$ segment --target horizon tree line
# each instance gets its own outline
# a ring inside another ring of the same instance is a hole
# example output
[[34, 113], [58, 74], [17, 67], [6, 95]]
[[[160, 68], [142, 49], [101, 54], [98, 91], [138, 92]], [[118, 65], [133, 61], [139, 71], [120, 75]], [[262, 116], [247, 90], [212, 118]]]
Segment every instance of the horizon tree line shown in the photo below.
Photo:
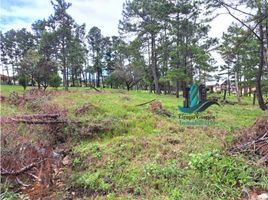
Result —
[[[177, 98], [183, 89], [194, 82], [201, 83], [214, 79], [224, 78], [228, 79], [229, 87], [232, 81], [237, 85], [237, 94], [243, 87], [246, 94], [252, 92], [252, 88], [256, 88], [256, 94], [261, 109], [266, 110], [267, 106], [264, 101], [262, 91], [266, 91], [268, 74], [266, 53], [268, 44], [268, 22], [267, 18], [268, 8], [267, 3], [260, 0], [245, 0], [235, 3], [224, 0], [201, 0], [197, 1], [181, 0], [126, 0], [123, 5], [122, 16], [118, 26], [120, 36], [107, 37], [102, 35], [100, 28], [94, 26], [86, 34], [86, 24], [79, 25], [67, 12], [71, 4], [63, 0], [53, 0], [52, 5], [55, 12], [46, 19], [38, 20], [32, 24], [32, 30], [28, 32], [25, 28], [18, 30], [10, 30], [1, 34], [1, 65], [9, 78], [8, 83], [16, 84], [16, 78], [22, 83], [46, 89], [49, 85], [58, 87], [62, 80], [65, 91], [72, 86], [124, 88], [128, 90], [135, 89], [148, 90], [157, 94], [175, 94]], [[227, 32], [223, 34], [221, 43], [215, 38], [207, 36], [210, 29], [209, 24], [214, 18], [216, 8], [225, 8], [237, 22], [230, 25]], [[214, 49], [220, 52], [226, 64], [220, 67], [216, 66], [211, 54]], [[233, 14], [233, 10], [244, 13], [248, 17], [242, 21]], [[242, 4], [248, 6], [254, 12], [246, 13], [238, 8]]]

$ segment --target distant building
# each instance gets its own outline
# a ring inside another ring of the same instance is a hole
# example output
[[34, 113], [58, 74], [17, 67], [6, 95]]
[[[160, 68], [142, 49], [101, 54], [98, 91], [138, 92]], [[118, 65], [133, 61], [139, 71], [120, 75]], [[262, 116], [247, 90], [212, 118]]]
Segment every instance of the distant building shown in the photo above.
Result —
[[[210, 90], [208, 91], [215, 92], [220, 92], [225, 90], [226, 88], [228, 91], [228, 81], [226, 80], [221, 80], [219, 81], [210, 81], [206, 82], [206, 87]], [[230, 84], [230, 92], [235, 93], [236, 91], [235, 85], [232, 81]]]
[[0, 83], [3, 84], [8, 84], [9, 80], [12, 78], [5, 75], [1, 74], [0, 75]]

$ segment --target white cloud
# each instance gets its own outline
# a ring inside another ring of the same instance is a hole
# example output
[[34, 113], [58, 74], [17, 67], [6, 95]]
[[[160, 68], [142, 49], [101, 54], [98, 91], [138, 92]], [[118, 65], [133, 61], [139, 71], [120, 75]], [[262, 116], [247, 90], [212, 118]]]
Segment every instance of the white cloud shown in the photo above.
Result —
[[[67, 1], [73, 4], [68, 10], [68, 13], [76, 20], [78, 24], [86, 23], [87, 32], [91, 27], [95, 26], [99, 27], [102, 31], [103, 35], [107, 36], [118, 35], [117, 26], [118, 28], [118, 22], [121, 16], [122, 7], [124, 0], [74, 0], [72, 1]], [[33, 2], [30, 0], [23, 0], [23, 6], [14, 5], [10, 5], [8, 8], [0, 7], [1, 19], [2, 22], [5, 21], [5, 23], [1, 23], [1, 30], [4, 32], [12, 28], [15, 29], [19, 29], [23, 27], [30, 29], [32, 23], [39, 19], [48, 18], [53, 12], [53, 7], [49, 0], [40, 0]]]
[[102, 31], [102, 35], [107, 36], [118, 35], [117, 26], [118, 28], [118, 22], [121, 17], [122, 5], [124, 1], [124, 0], [85, 0], [87, 1], [80, 0], [76, 0], [73, 4], [71, 8], [70, 6], [69, 12], [73, 17], [79, 24], [86, 23], [87, 27], [87, 30], [94, 26], [95, 26], [99, 27]]

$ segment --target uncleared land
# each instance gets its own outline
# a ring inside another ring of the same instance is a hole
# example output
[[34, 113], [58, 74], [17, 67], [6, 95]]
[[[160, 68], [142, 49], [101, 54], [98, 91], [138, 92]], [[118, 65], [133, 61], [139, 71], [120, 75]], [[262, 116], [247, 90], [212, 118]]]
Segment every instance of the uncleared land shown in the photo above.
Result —
[[[46, 194], [51, 199], [156, 199], [205, 199], [241, 199], [254, 191], [267, 191], [267, 179], [264, 166], [257, 165], [255, 159], [241, 154], [231, 155], [225, 150], [232, 146], [235, 139], [241, 135], [241, 130], [248, 128], [260, 117], [267, 117], [267, 113], [260, 110], [257, 106], [252, 106], [251, 97], [242, 97], [242, 103], [233, 105], [225, 104], [211, 107], [199, 116], [214, 116], [213, 121], [208, 125], [201, 126], [183, 125], [180, 120], [184, 115], [177, 110], [178, 104], [182, 105], [182, 98], [177, 99], [170, 95], [157, 95], [147, 92], [104, 89], [99, 92], [90, 89], [80, 88], [72, 88], [67, 92], [61, 90], [55, 91], [48, 89], [44, 97], [16, 104], [10, 97], [11, 91], [16, 91], [19, 96], [23, 96], [22, 86], [1, 86], [1, 113], [2, 119], [16, 116], [49, 113], [53, 113], [53, 109], [46, 111], [53, 104], [54, 112], [61, 111], [68, 122], [61, 130], [59, 135], [56, 131], [50, 133], [39, 125], [31, 125], [38, 128], [27, 129], [27, 124], [18, 125], [16, 134], [21, 134], [30, 143], [34, 143], [40, 140], [51, 142], [54, 150], [59, 149], [59, 146], [67, 150], [60, 154], [61, 158], [67, 162], [60, 168], [62, 172], [59, 183]], [[10, 198], [17, 198], [18, 194], [12, 193], [14, 187], [12, 182], [3, 186]], [[33, 198], [29, 188], [24, 188], [21, 192]], [[155, 101], [163, 107], [159, 108], [152, 108]], [[228, 96], [229, 100], [235, 101], [235, 96]], [[5, 141], [9, 143], [16, 142], [18, 146], [21, 141]], [[150, 104], [138, 105], [156, 99]], [[1, 128], [3, 135], [6, 130]], [[219, 94], [210, 94], [215, 97]]]

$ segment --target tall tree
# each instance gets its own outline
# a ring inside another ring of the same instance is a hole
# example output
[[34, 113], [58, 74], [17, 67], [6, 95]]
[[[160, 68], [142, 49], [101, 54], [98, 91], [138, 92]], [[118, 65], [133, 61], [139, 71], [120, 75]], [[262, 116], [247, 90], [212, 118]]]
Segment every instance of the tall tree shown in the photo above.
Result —
[[69, 67], [68, 58], [68, 48], [71, 48], [70, 42], [72, 41], [72, 32], [74, 28], [75, 24], [75, 23], [72, 17], [67, 13], [67, 9], [71, 6], [71, 3], [68, 3], [63, 0], [55, 0], [55, 2], [51, 1], [54, 9], [54, 14], [49, 17], [48, 23], [50, 27], [55, 33], [56, 41], [58, 41], [57, 47], [56, 47], [58, 51], [57, 54], [57, 58], [60, 60], [62, 73], [63, 75], [63, 81], [64, 89], [68, 91], [68, 65]]
[[103, 49], [102, 47], [103, 43], [103, 37], [99, 28], [94, 26], [90, 29], [88, 34], [87, 37], [88, 43], [90, 48], [93, 65], [93, 67], [96, 73], [96, 87], [100, 87], [100, 80], [102, 76], [102, 67]]
[[2, 46], [1, 50], [1, 54], [4, 56], [1, 58], [5, 59], [3, 61], [7, 68], [6, 68], [7, 70], [9, 66], [11, 66], [12, 74], [12, 80], [14, 85], [15, 83], [16, 66], [15, 68], [17, 58], [16, 51], [16, 31], [12, 29], [5, 33], [1, 39]]
[[[207, 0], [211, 2], [210, 7], [222, 7], [226, 9], [229, 14], [236, 20], [246, 29], [248, 33], [244, 37], [244, 42], [250, 35], [254, 35], [258, 41], [259, 56], [258, 68], [256, 71], [256, 82], [255, 84], [256, 88], [256, 92], [259, 106], [262, 110], [266, 110], [267, 106], [263, 100], [262, 89], [261, 85], [264, 68], [267, 67], [267, 62], [265, 62], [265, 54], [266, 50], [265, 47], [267, 42], [268, 44], [268, 39], [267, 35], [268, 31], [265, 27], [268, 23], [268, 5], [267, 1], [257, 0], [242, 0], [238, 2], [229, 2], [225, 0]], [[250, 12], [243, 11], [240, 6], [246, 6], [250, 9]], [[238, 17], [238, 14], [246, 16], [243, 20], [241, 17]], [[240, 43], [235, 47], [239, 49]]]
[[147, 35], [149, 39], [150, 43], [150, 61], [149, 61], [155, 88], [157, 94], [160, 94], [159, 75], [157, 64], [157, 38], [162, 27], [161, 23], [160, 23], [163, 16], [163, 7], [165, 7], [169, 4], [167, 1], [161, 0], [149, 1], [145, 0], [139, 1], [141, 0], [135, 0], [131, 1], [125, 1], [123, 8], [123, 19], [119, 23], [119, 27], [121, 31], [126, 32], [134, 32], [141, 36]]
[[86, 61], [86, 47], [84, 42], [83, 42], [85, 35], [85, 26], [84, 24], [80, 26], [77, 26], [75, 30], [74, 36], [70, 42], [70, 45], [68, 49], [68, 62], [70, 66], [71, 76], [73, 86], [77, 85], [74, 83], [79, 81], [80, 87], [82, 84], [82, 76], [84, 76], [83, 71], [84, 64]]
[[3, 65], [3, 70], [5, 70], [7, 74], [8, 78], [8, 84], [9, 84], [13, 83], [11, 81], [10, 75], [9, 64], [8, 49], [5, 36], [1, 31], [0, 34], [0, 50], [1, 60], [0, 60], [2, 67]]

